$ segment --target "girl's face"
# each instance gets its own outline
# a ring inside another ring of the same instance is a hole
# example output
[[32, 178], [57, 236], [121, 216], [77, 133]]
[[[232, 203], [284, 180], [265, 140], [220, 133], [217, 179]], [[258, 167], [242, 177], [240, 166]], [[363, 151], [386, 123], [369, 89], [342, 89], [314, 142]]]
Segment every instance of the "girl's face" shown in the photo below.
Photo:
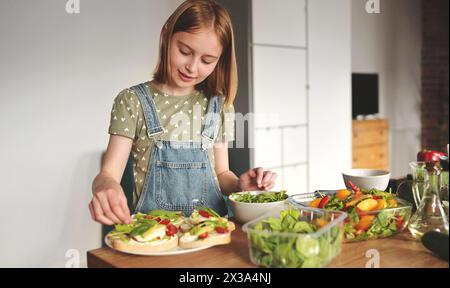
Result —
[[222, 51], [222, 47], [216, 34], [212, 29], [202, 29], [196, 33], [178, 32], [172, 35], [171, 46], [169, 53], [169, 73], [171, 80], [172, 90], [180, 94], [185, 94], [193, 92], [194, 86], [205, 80], [214, 70], [219, 60]]

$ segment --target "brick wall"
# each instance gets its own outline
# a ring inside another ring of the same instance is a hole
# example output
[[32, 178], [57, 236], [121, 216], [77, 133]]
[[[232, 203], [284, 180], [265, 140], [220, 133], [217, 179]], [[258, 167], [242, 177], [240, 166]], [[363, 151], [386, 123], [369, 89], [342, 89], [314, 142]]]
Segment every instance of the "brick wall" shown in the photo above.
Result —
[[449, 78], [449, 60], [448, 56], [449, 22], [449, 0], [422, 0], [422, 37], [423, 41], [422, 52], [422, 98], [421, 111], [422, 133], [421, 140], [422, 148], [436, 149], [445, 151], [444, 148], [449, 141], [449, 129], [448, 131], [449, 120], [448, 116], [449, 112], [449, 88], [448, 84]]

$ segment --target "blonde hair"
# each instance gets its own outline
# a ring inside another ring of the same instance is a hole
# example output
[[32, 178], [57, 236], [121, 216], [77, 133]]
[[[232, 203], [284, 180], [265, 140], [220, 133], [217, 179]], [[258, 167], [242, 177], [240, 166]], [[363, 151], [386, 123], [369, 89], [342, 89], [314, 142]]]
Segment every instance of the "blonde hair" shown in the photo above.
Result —
[[238, 80], [233, 28], [229, 14], [224, 8], [213, 0], [187, 0], [178, 7], [168, 19], [161, 30], [158, 61], [153, 75], [154, 79], [160, 83], [167, 83], [168, 79], [168, 69], [170, 45], [173, 34], [180, 32], [185, 32], [192, 33], [198, 31], [203, 28], [213, 28], [222, 46], [222, 53], [214, 70], [203, 82], [196, 85], [195, 88], [204, 92], [209, 97], [213, 95], [221, 95], [225, 96], [225, 104], [228, 106], [232, 104], [236, 96]]

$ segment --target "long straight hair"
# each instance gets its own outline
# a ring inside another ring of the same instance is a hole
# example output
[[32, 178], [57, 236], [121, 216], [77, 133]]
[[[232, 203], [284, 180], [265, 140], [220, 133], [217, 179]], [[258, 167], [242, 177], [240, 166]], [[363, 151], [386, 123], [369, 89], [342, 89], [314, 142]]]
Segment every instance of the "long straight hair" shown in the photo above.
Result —
[[202, 90], [209, 97], [213, 95], [224, 95], [226, 105], [231, 105], [236, 97], [238, 81], [233, 28], [230, 17], [227, 10], [213, 0], [187, 0], [180, 5], [167, 20], [161, 31], [160, 37], [158, 62], [155, 69], [153, 77], [160, 83], [167, 83], [169, 79], [169, 73], [168, 69], [170, 45], [173, 34], [180, 32], [194, 33], [203, 28], [213, 28], [222, 46], [222, 53], [214, 70], [205, 80], [194, 87], [198, 90]]

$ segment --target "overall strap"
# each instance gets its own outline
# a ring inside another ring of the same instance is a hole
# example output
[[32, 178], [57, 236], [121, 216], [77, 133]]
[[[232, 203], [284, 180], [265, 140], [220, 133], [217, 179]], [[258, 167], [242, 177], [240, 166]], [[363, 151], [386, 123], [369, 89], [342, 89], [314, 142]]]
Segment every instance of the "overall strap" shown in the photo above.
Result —
[[211, 148], [217, 136], [221, 119], [220, 114], [221, 113], [224, 101], [225, 96], [212, 96], [209, 101], [207, 112], [205, 116], [205, 123], [204, 128], [202, 132], [202, 149], [206, 150], [207, 148]]
[[157, 112], [155, 103], [147, 87], [142, 83], [135, 86], [131, 87], [135, 92], [139, 99], [142, 106], [146, 123], [148, 136], [151, 137], [163, 133], [164, 131], [161, 126]]

